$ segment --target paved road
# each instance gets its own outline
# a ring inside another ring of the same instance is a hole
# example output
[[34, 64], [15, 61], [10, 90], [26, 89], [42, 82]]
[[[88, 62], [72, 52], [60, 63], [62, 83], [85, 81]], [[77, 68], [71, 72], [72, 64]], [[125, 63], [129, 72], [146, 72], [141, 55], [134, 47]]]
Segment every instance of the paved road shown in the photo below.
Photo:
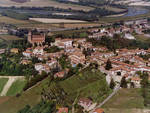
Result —
[[117, 86], [114, 90], [103, 102], [98, 105], [91, 111], [88, 113], [93, 113], [97, 108], [101, 108], [102, 106], [103, 105], [110, 99], [119, 91], [120, 87], [121, 86]]

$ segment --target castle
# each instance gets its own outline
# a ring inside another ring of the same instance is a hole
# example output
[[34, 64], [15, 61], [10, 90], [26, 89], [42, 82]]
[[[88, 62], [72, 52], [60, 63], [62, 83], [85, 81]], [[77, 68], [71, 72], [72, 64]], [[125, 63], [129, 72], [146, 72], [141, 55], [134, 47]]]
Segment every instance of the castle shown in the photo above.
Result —
[[30, 42], [33, 46], [36, 42], [37, 45], [44, 43], [42, 42], [45, 42], [45, 34], [33, 35], [31, 31], [29, 31], [28, 36], [28, 42]]

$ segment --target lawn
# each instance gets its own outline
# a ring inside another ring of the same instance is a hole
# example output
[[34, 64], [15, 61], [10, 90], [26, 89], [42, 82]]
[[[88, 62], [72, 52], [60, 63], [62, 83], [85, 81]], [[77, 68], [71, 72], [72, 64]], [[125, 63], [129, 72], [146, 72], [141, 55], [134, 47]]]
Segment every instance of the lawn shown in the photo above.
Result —
[[0, 78], [0, 93], [1, 93], [4, 87], [8, 80], [8, 78]]
[[142, 95], [141, 97], [140, 89], [121, 89], [118, 93], [109, 100], [103, 107], [103, 108], [107, 109], [107, 108], [122, 109], [131, 109], [135, 108], [135, 109], [139, 108], [140, 109], [144, 108], [143, 99]]
[[22, 80], [18, 80], [14, 82], [8, 91], [6, 95], [9, 96], [14, 96], [18, 93], [21, 93], [26, 83], [26, 81]]

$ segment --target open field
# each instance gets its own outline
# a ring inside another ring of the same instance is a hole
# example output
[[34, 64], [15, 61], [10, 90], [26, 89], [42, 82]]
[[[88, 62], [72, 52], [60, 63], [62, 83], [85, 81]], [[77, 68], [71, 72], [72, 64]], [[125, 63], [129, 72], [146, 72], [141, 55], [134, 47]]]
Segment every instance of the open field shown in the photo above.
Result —
[[99, 19], [99, 23], [112, 23], [122, 21], [127, 21], [132, 20], [141, 19], [145, 18], [150, 17], [150, 13], [146, 13], [148, 14], [143, 14], [135, 16], [127, 17], [120, 17], [122, 16], [118, 17], [119, 16], [115, 17], [103, 17]]
[[12, 2], [11, 0], [0, 0], [0, 6], [5, 7], [10, 7], [14, 6], [19, 7], [23, 6], [26, 7], [50, 7], [61, 8], [66, 9], [70, 8], [76, 10], [81, 10], [88, 11], [93, 9], [93, 8], [85, 6], [70, 4], [61, 3], [51, 0], [31, 0], [31, 2], [21, 3]]
[[141, 96], [140, 89], [122, 89], [114, 96], [105, 104], [104, 104], [103, 108], [107, 109], [107, 108], [122, 109], [128, 109], [126, 108], [131, 109], [136, 108], [143, 109], [144, 107], [143, 101], [143, 97]]
[[150, 38], [150, 37], [149, 37], [142, 35], [135, 35], [135, 38], [139, 41], [143, 42], [147, 42]]
[[3, 102], [9, 101], [7, 100], [11, 97], [5, 96], [1, 97], [0, 98], [0, 104], [5, 103]]
[[21, 20], [19, 20], [11, 18], [4, 16], [0, 16], [0, 23], [14, 24], [29, 24], [29, 21]]
[[40, 22], [45, 23], [82, 23], [86, 21], [75, 20], [63, 19], [56, 19], [42, 18], [30, 18], [29, 20]]
[[0, 35], [0, 39], [6, 40], [7, 41], [16, 40], [20, 40], [22, 39], [18, 37], [13, 35]]
[[26, 81], [22, 80], [18, 80], [16, 81], [15, 81], [9, 89], [6, 95], [9, 96], [14, 96], [18, 93], [21, 93], [26, 83]]
[[1, 104], [0, 105], [0, 113], [15, 113], [19, 110], [25, 107], [27, 104], [33, 106], [39, 103], [41, 99], [41, 96], [40, 95], [43, 87], [48, 84], [49, 79], [48, 78], [42, 81], [42, 82], [35, 86], [31, 89], [25, 92], [22, 93], [20, 97], [14, 97], [16, 96], [12, 97], [9, 97], [11, 98], [7, 101]]
[[135, 108], [131, 109], [125, 108], [127, 109], [117, 109], [113, 108], [115, 109], [111, 108], [106, 108], [108, 109], [104, 109], [105, 113], [149, 113], [150, 111], [150, 109], [137, 109]]
[[101, 8], [104, 8], [110, 11], [118, 12], [122, 12], [127, 10], [125, 9], [123, 9], [115, 7], [108, 6], [104, 6]]
[[8, 80], [8, 78], [0, 78], [0, 93], [1, 93], [4, 87]]

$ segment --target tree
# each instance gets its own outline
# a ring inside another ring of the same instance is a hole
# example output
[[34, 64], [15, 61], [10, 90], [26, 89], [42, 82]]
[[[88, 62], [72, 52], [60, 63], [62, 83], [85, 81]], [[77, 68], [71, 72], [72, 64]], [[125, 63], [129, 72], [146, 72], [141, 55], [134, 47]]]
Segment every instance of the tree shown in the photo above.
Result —
[[127, 88], [127, 82], [125, 77], [122, 77], [121, 81], [121, 85], [119, 85], [123, 88]]
[[105, 67], [106, 70], [110, 70], [112, 67], [111, 61], [108, 59]]
[[111, 89], [114, 89], [115, 85], [115, 83], [113, 79], [111, 79], [110, 86]]

